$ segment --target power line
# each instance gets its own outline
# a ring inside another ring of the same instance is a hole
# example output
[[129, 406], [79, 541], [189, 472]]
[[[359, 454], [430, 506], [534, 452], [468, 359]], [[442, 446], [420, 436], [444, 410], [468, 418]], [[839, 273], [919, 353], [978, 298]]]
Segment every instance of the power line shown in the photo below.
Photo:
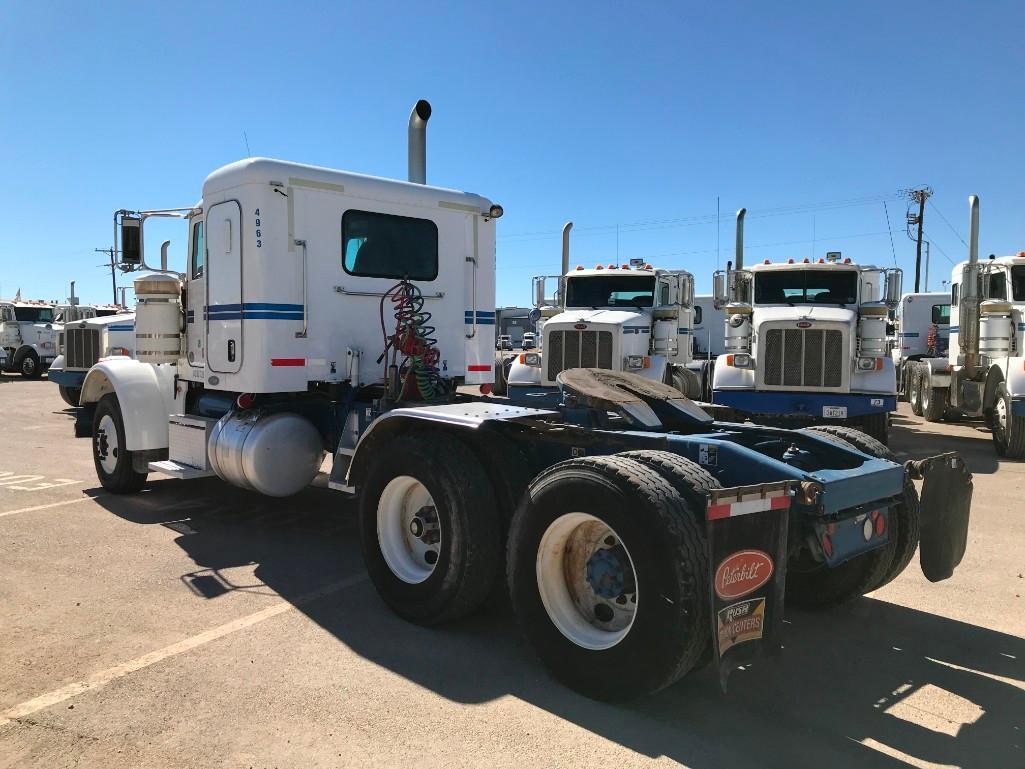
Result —
[[933, 209], [947, 225], [948, 227], [963, 245], [967, 248], [967, 242], [963, 239], [955, 228], [930, 199], [929, 204]]
[[897, 262], [891, 224], [888, 213], [888, 209], [886, 201], [883, 201], [884, 211], [886, 218], [888, 231], [893, 259], [895, 267], [897, 266]]
[[941, 246], [932, 239], [928, 237], [927, 232], [925, 234], [931, 245], [936, 246], [940, 252], [947, 260], [953, 267], [957, 263], [952, 259], [949, 256], [942, 248]]
[[[633, 222], [576, 228], [573, 234], [611, 232], [618, 230], [621, 232], [636, 232], [716, 223], [720, 218], [716, 215], [698, 215], [694, 216], [660, 219], [640, 220]], [[809, 213], [816, 211], [871, 205], [894, 197], [893, 195], [875, 195], [863, 197], [807, 204], [798, 204], [761, 209], [749, 209], [747, 218], [762, 218]], [[561, 229], [504, 234], [498, 239], [503, 240], [521, 239], [528, 240], [561, 233]]]

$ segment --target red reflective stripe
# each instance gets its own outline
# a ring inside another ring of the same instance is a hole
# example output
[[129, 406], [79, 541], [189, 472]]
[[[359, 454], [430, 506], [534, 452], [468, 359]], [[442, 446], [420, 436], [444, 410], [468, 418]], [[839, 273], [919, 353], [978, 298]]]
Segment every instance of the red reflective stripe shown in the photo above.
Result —
[[771, 497], [771, 509], [786, 509], [790, 507], [790, 496], [785, 494], [778, 497]]
[[471, 372], [482, 372], [489, 371], [492, 369], [492, 365], [483, 364], [472, 364], [467, 367], [467, 370]]
[[276, 358], [271, 360], [271, 366], [276, 367], [301, 367], [305, 365], [305, 359], [301, 358]]
[[731, 504], [721, 504], [707, 507], [706, 516], [708, 520], [715, 520], [730, 517], [731, 513]]

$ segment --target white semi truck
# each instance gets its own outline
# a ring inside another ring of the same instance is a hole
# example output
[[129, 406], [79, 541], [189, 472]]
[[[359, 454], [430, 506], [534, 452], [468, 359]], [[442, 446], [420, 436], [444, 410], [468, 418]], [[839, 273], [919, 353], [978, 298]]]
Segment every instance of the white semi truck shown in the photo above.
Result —
[[1025, 251], [980, 261], [978, 255], [979, 223], [979, 198], [973, 195], [969, 200], [970, 226], [968, 259], [954, 267], [951, 274], [951, 322], [947, 355], [921, 358], [916, 367], [920, 409], [927, 419], [935, 421], [950, 413], [984, 418], [991, 431], [995, 449], [1001, 455], [1016, 459], [1025, 459]]
[[565, 370], [582, 367], [634, 373], [647, 379], [670, 385], [695, 400], [702, 396], [700, 375], [686, 367], [693, 361], [693, 277], [688, 271], [657, 269], [639, 259], [629, 264], [569, 268], [569, 232], [573, 224], [568, 222], [563, 231], [562, 275], [533, 278], [534, 314], [541, 342], [538, 350], [515, 356], [508, 374], [508, 396], [515, 400], [557, 397], [559, 375]]
[[736, 265], [714, 275], [716, 304], [728, 315], [725, 325], [725, 353], [716, 358], [713, 377], [713, 403], [732, 408], [740, 417], [771, 423], [832, 423], [858, 427], [885, 444], [888, 437], [889, 413], [896, 409], [896, 376], [888, 348], [886, 327], [890, 308], [899, 302], [902, 271], [857, 264], [836, 254], [828, 258], [744, 266], [743, 231], [745, 208], [737, 213]]
[[59, 387], [60, 396], [69, 406], [78, 407], [81, 388], [89, 369], [101, 359], [114, 356], [134, 356], [135, 346], [135, 313], [113, 305], [101, 307], [90, 307], [84, 313], [86, 317], [66, 322], [58, 336], [58, 355], [48, 369], [48, 379]]
[[[947, 359], [950, 329], [950, 294], [942, 292], [905, 293], [893, 314], [893, 327], [890, 340], [891, 356], [894, 362], [898, 384], [898, 392], [910, 403], [913, 413], [922, 417], [920, 363], [923, 359], [936, 358]], [[933, 421], [939, 417], [931, 412], [927, 419]]]
[[717, 307], [713, 295], [697, 295], [694, 299], [693, 351], [695, 360], [713, 360], [725, 352], [725, 337], [724, 330], [726, 318], [725, 312], [722, 307]]
[[[462, 385], [488, 386], [494, 373], [495, 222], [503, 209], [482, 196], [426, 185], [425, 129], [431, 106], [421, 100], [409, 118], [409, 182], [384, 179], [258, 157], [224, 166], [207, 177], [197, 204], [176, 211], [118, 212], [122, 266], [145, 267], [143, 229], [152, 216], [178, 215], [187, 224], [187, 271], [150, 271], [136, 279], [136, 356], [100, 360], [83, 382], [81, 402], [93, 405], [92, 453], [99, 482], [113, 494], [139, 491], [153, 472], [185, 479], [216, 475], [232, 485], [274, 497], [298, 493], [314, 479], [327, 453], [332, 456], [329, 487], [354, 497], [367, 572], [384, 602], [405, 619], [431, 626], [479, 609], [505, 581], [523, 631], [555, 677], [592, 698], [621, 699], [661, 689], [712, 658], [722, 675], [781, 645], [783, 602], [824, 607], [885, 585], [907, 567], [917, 549], [929, 580], [949, 578], [965, 551], [972, 477], [955, 454], [900, 466], [880, 445], [857, 431], [799, 431], [715, 422], [665, 383], [607, 369], [563, 368], [558, 378], [565, 400], [551, 409], [528, 408], [468, 394]], [[686, 303], [658, 300], [663, 278], [650, 270], [615, 271], [645, 284], [629, 290], [671, 313]], [[911, 477], [924, 477], [921, 507]]]
[[54, 305], [49, 302], [29, 300], [0, 301], [0, 346], [5, 350], [5, 362], [4, 371], [18, 373], [27, 378], [39, 378], [55, 359], [57, 342], [60, 326], [56, 324]]

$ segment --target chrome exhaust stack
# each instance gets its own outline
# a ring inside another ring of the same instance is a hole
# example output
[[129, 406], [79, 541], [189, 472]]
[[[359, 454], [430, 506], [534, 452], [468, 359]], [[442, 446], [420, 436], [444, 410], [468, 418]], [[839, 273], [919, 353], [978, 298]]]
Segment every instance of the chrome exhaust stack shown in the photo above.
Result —
[[979, 358], [979, 333], [980, 309], [979, 282], [980, 266], [978, 260], [979, 218], [979, 197], [974, 195], [969, 197], [970, 221], [968, 248], [968, 262], [963, 271], [960, 303], [959, 332], [959, 345], [965, 371], [969, 378], [974, 377], [978, 370]]
[[562, 252], [561, 275], [566, 276], [569, 271], [569, 255], [570, 247], [569, 243], [570, 237], [570, 232], [573, 227], [573, 221], [567, 221], [562, 230]]
[[426, 184], [426, 131], [427, 123], [432, 113], [430, 102], [420, 99], [414, 106], [410, 114], [408, 126], [408, 182], [420, 184]]
[[746, 214], [746, 208], [742, 208], [737, 211], [736, 218], [735, 264], [734, 269], [739, 270], [743, 270], [744, 254], [744, 221]]

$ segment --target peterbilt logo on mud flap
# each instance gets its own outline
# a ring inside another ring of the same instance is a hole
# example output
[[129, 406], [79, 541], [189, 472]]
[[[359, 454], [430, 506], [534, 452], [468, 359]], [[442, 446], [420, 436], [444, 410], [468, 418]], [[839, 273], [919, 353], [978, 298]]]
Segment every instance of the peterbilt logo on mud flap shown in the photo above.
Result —
[[717, 567], [714, 578], [714, 588], [717, 595], [724, 600], [736, 599], [756, 591], [771, 579], [774, 567], [772, 559], [765, 553], [757, 550], [743, 550], [728, 556]]

